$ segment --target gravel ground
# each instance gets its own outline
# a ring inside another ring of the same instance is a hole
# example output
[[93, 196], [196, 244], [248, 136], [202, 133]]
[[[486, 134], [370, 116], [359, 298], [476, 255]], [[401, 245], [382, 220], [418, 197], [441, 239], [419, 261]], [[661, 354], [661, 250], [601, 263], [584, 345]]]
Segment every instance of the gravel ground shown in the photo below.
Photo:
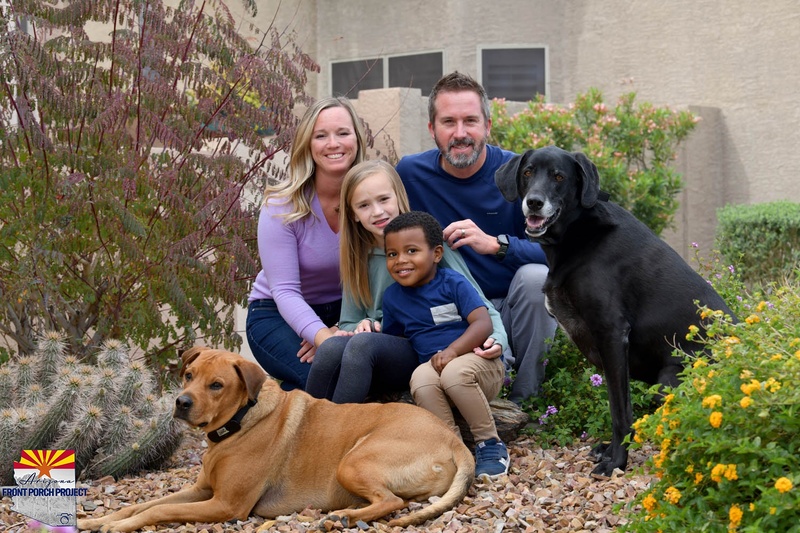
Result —
[[[412, 532], [497, 532], [508, 531], [531, 532], [611, 532], [626, 521], [626, 510], [637, 494], [646, 489], [653, 477], [641, 473], [640, 469], [649, 453], [655, 453], [649, 448], [630, 452], [628, 472], [604, 481], [595, 480], [590, 475], [593, 464], [588, 454], [593, 443], [582, 443], [562, 448], [541, 449], [532, 438], [524, 437], [508, 444], [512, 462], [509, 474], [491, 483], [476, 482], [460, 505], [436, 519], [417, 527], [389, 528], [384, 520], [345, 529], [318, 510], [311, 509], [274, 519], [252, 517], [248, 520], [213, 524], [194, 523], [147, 528], [147, 531], [223, 533], [229, 531], [260, 531], [293, 532], [340, 530], [347, 532], [371, 531]], [[89, 495], [78, 503], [78, 515], [102, 515], [126, 505], [163, 496], [193, 482], [198, 473], [205, 444], [201, 433], [188, 429], [181, 447], [161, 471], [115, 480], [109, 477], [78, 485], [89, 488]], [[5, 497], [0, 505], [0, 531], [25, 531], [26, 517], [10, 511], [12, 501]]]
[[[147, 531], [170, 532], [198, 532], [257, 531], [298, 532], [340, 529], [344, 531], [473, 532], [610, 532], [626, 522], [625, 514], [636, 495], [646, 489], [653, 478], [640, 472], [647, 455], [655, 452], [649, 448], [630, 452], [628, 472], [604, 481], [595, 480], [590, 475], [593, 464], [589, 456], [592, 443], [578, 443], [571, 447], [543, 449], [531, 438], [524, 437], [508, 444], [512, 461], [509, 474], [491, 483], [475, 483], [459, 506], [420, 526], [405, 528], [388, 528], [385, 521], [358, 524], [350, 528], [341, 528], [341, 524], [329, 520], [318, 510], [308, 509], [291, 515], [268, 519], [253, 517], [246, 521], [235, 521], [219, 524], [192, 524], [151, 527]], [[193, 482], [198, 473], [205, 443], [197, 430], [187, 430], [183, 444], [162, 471], [145, 473], [142, 477], [127, 477], [117, 481], [110, 477], [79, 485], [89, 488], [89, 496], [78, 504], [78, 514], [101, 515], [126, 505], [163, 496]], [[0, 531], [24, 531], [25, 517], [10, 511], [11, 499], [3, 499], [0, 508]]]

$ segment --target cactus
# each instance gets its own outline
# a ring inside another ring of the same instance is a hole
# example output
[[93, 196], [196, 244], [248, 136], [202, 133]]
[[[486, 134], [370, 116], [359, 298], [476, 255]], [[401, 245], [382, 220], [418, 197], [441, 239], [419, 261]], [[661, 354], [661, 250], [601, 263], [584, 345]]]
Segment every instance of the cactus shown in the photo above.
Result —
[[0, 367], [0, 453], [0, 484], [13, 485], [13, 461], [18, 460], [22, 449], [76, 449], [76, 477], [113, 475], [118, 476], [144, 469], [156, 468], [169, 458], [180, 443], [182, 426], [173, 420], [171, 410], [173, 394], [159, 396], [153, 385], [156, 381], [151, 371], [140, 361], [131, 361], [126, 344], [116, 341], [107, 341], [97, 355], [97, 365], [82, 364], [74, 357], [65, 355], [66, 344], [59, 334], [49, 333], [40, 338], [34, 355], [11, 360]]

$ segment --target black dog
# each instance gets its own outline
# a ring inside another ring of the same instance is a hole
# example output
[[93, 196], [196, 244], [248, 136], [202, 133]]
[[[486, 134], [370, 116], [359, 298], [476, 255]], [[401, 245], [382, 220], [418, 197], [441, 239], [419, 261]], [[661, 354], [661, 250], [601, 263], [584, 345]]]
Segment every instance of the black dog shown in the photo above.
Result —
[[676, 386], [683, 361], [671, 354], [677, 345], [688, 354], [700, 350], [702, 345], [684, 340], [690, 324], [702, 328], [697, 303], [734, 315], [714, 289], [671, 248], [625, 209], [605, 199], [599, 188], [597, 167], [583, 153], [571, 153], [552, 146], [518, 155], [497, 170], [494, 180], [507, 201], [521, 197], [529, 238], [541, 244], [550, 268], [544, 289], [548, 309], [587, 359], [605, 372], [613, 429], [612, 441], [594, 448], [593, 455], [599, 463], [592, 473], [597, 477], [609, 477], [615, 468], [626, 469], [628, 452], [622, 441], [630, 433], [633, 418], [628, 377], [652, 384]]

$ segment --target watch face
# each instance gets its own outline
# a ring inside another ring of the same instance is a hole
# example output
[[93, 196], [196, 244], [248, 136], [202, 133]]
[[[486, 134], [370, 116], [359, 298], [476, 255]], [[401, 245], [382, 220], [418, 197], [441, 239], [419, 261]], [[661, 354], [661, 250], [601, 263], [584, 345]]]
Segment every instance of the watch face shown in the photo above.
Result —
[[499, 235], [497, 238], [498, 242], [502, 245], [508, 245], [509, 243], [508, 236], [506, 235]]

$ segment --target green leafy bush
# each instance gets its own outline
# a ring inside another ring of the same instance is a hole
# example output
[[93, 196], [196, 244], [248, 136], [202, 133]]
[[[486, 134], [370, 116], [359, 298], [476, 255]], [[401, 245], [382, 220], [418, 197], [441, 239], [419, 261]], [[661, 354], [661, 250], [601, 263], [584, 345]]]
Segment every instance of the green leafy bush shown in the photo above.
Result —
[[[546, 377], [538, 396], [530, 398], [523, 405], [523, 409], [531, 416], [532, 424], [524, 431], [536, 436], [542, 445], [567, 445], [576, 439], [601, 441], [611, 439], [611, 422], [606, 385], [601, 371], [591, 365], [560, 328], [547, 354]], [[642, 382], [631, 381], [631, 396], [636, 417], [652, 411], [657, 407], [648, 386]]]
[[682, 186], [681, 178], [671, 165], [678, 145], [693, 129], [697, 120], [689, 111], [676, 111], [646, 103], [635, 104], [635, 93], [624, 94], [613, 109], [604, 104], [602, 93], [597, 89], [590, 89], [587, 93], [578, 95], [574, 103], [567, 106], [546, 103], [543, 97], [528, 102], [527, 109], [511, 116], [504, 100], [493, 100], [491, 142], [517, 153], [553, 144], [567, 150], [584, 152], [598, 167], [602, 189], [610, 193], [612, 200], [630, 211], [657, 234], [670, 226], [678, 206], [676, 196]]
[[744, 280], [752, 285], [764, 285], [770, 282], [782, 283], [796, 269], [800, 266], [800, 204], [786, 201], [779, 201], [770, 203], [747, 205], [729, 205], [717, 210], [718, 222], [716, 240], [721, 253], [732, 263], [736, 264]]
[[[733, 324], [718, 314], [704, 310], [702, 315], [709, 325], [705, 340], [711, 357], [691, 360], [682, 376], [683, 383], [674, 389], [654, 415], [639, 419], [635, 424], [634, 444], [648, 440], [659, 446], [661, 451], [647, 463], [659, 480], [637, 499], [637, 506], [623, 530], [632, 532], [689, 531], [796, 532], [800, 530], [800, 372], [800, 289], [796, 283], [775, 290], [768, 300], [755, 299], [741, 305], [749, 309], [739, 324]], [[693, 329], [686, 336], [698, 336]]]

